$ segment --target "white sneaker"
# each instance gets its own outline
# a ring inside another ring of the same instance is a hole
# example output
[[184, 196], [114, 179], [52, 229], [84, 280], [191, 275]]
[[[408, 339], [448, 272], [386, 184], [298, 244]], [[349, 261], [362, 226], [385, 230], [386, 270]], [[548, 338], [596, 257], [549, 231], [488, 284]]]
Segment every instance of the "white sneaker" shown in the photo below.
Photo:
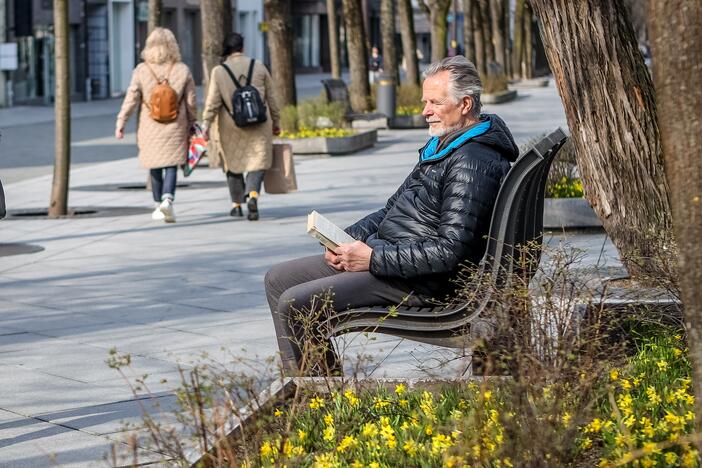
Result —
[[175, 213], [173, 203], [170, 199], [166, 199], [160, 204], [159, 209], [164, 216], [163, 220], [167, 223], [175, 223], [176, 219], [175, 218]]
[[153, 220], [158, 221], [163, 221], [165, 217], [163, 213], [160, 209], [160, 205], [161, 204], [157, 205], [153, 212], [151, 216]]

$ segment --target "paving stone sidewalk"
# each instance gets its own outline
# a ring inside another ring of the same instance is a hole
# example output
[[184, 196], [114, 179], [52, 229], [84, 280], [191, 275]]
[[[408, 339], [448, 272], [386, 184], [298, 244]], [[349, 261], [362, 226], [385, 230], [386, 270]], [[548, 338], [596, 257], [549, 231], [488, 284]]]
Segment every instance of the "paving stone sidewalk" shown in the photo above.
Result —
[[[137, 423], [143, 406], [167, 421], [175, 401], [172, 392], [178, 382], [178, 365], [187, 367], [203, 353], [243, 371], [249, 362], [262, 369], [276, 351], [274, 332], [263, 290], [263, 275], [274, 262], [319, 252], [319, 246], [304, 233], [306, 214], [314, 208], [344, 226], [382, 205], [416, 162], [418, 148], [426, 141], [426, 131], [382, 131], [376, 148], [346, 157], [297, 157], [296, 168], [300, 191], [285, 195], [263, 195], [260, 204], [262, 219], [257, 222], [229, 218], [227, 185], [220, 170], [200, 168], [184, 182], [199, 182], [201, 188], [180, 188], [176, 196], [177, 224], [167, 225], [150, 220], [150, 194], [145, 191], [93, 190], [104, 184], [143, 183], [146, 175], [133, 158], [92, 165], [72, 171], [70, 201], [71, 207], [130, 207], [140, 212], [127, 215], [55, 220], [28, 219], [0, 221], [0, 243], [30, 243], [45, 249], [33, 254], [0, 257], [0, 439], [0, 466], [17, 467], [70, 466], [100, 466], [113, 441], [124, 440], [123, 421]], [[373, 354], [376, 362], [365, 365], [361, 372], [375, 376], [416, 377], [432, 371], [447, 376], [462, 369], [465, 363], [457, 360], [451, 368], [431, 368], [453, 352], [381, 336], [349, 335], [346, 367], [353, 367], [353, 358], [360, 353]], [[526, 91], [517, 102], [485, 109], [501, 114], [520, 142], [565, 124], [561, 103], [553, 87]], [[104, 363], [112, 346], [131, 355], [135, 373], [150, 375], [152, 400], [136, 400], [124, 380]], [[6, 186], [8, 209], [46, 207], [52, 177], [42, 176]], [[571, 236], [567, 241], [584, 249], [591, 264], [603, 258], [610, 264], [617, 264], [616, 252], [601, 234]], [[144, 459], [159, 459], [159, 454], [143, 452]], [[247, 361], [232, 361], [232, 354]]]

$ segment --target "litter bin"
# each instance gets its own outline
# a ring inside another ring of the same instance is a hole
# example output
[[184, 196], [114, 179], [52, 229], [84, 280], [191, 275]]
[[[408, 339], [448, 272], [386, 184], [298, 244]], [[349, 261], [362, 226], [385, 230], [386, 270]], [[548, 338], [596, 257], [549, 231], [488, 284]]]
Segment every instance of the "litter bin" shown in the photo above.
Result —
[[389, 74], [381, 74], [377, 82], [377, 92], [376, 103], [377, 111], [385, 115], [390, 119], [395, 118], [396, 102], [395, 78]]

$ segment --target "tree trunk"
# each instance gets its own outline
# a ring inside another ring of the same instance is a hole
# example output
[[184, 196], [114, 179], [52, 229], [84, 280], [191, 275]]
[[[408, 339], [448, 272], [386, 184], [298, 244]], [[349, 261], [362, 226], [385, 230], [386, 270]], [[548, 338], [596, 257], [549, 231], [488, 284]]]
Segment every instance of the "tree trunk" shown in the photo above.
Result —
[[617, 0], [584, 0], [576, 2], [565, 0], [529, 0], [540, 22], [544, 46], [563, 103], [575, 148], [578, 165], [584, 184], [586, 197], [595, 210], [632, 276], [658, 275], [663, 271], [654, 236], [667, 233], [672, 228], [668, 192], [660, 146], [653, 86], [622, 4]]
[[501, 74], [505, 72], [506, 65], [503, 23], [504, 14], [503, 9], [502, 0], [489, 0], [490, 6], [492, 37], [492, 44], [495, 55], [495, 62], [500, 66]]
[[406, 83], [419, 85], [419, 71], [416, 50], [416, 38], [414, 30], [413, 12], [411, 0], [397, 0], [398, 13], [400, 21], [403, 54], [406, 70]]
[[697, 0], [670, 0], [665, 2], [652, 1], [648, 3], [648, 31], [652, 49], [653, 75], [660, 118], [660, 133], [672, 208], [675, 236], [678, 246], [681, 295], [684, 306], [685, 321], [688, 338], [689, 356], [692, 362], [696, 415], [696, 427], [698, 434], [702, 426], [702, 288], [702, 249], [698, 246], [701, 233], [702, 210], [701, 194], [702, 162], [699, 151], [702, 146], [702, 90], [699, 86], [699, 78], [702, 72], [702, 62], [683, 58], [699, 57], [699, 52], [702, 48], [702, 4]]
[[474, 37], [476, 56], [476, 67], [481, 77], [486, 77], [487, 73], [486, 41], [484, 33], [483, 24], [482, 10], [477, 0], [474, 0], [475, 4], [473, 8], [473, 23]]
[[206, 96], [211, 72], [214, 67], [221, 63], [224, 50], [224, 41], [226, 37], [231, 31], [231, 5], [230, 0], [201, 0], [202, 47], [203, 72], [204, 82], [204, 91]]
[[71, 117], [70, 96], [69, 57], [69, 39], [68, 0], [53, 0], [54, 18], [55, 50], [55, 161], [51, 194], [48, 216], [52, 218], [67, 215], [68, 211], [68, 195], [70, 168], [70, 123]]
[[462, 0], [463, 14], [463, 27], [464, 49], [465, 57], [476, 65], [476, 58], [474, 34], [473, 19], [473, 12], [475, 0]]
[[516, 0], [514, 22], [514, 34], [512, 54], [511, 58], [512, 62], [512, 76], [514, 79], [518, 79], [522, 78], [522, 63], [524, 47], [524, 20], [525, 0]]
[[534, 70], [534, 50], [533, 52], [534, 36], [533, 28], [534, 22], [534, 17], [533, 12], [530, 6], [526, 4], [524, 12], [524, 36], [523, 57], [522, 74], [524, 78], [529, 79], [533, 78]]
[[510, 77], [512, 72], [511, 55], [512, 44], [511, 39], [511, 21], [510, 0], [501, 0], [502, 4], [502, 24], [504, 51], [504, 72], [506, 77]]
[[424, 0], [426, 7], [429, 11], [429, 16], [431, 31], [431, 59], [433, 63], [446, 57], [447, 53], [446, 47], [448, 27], [447, 26], [447, 17], [451, 4], [451, 0]]
[[296, 92], [294, 68], [292, 20], [290, 0], [264, 0], [265, 13], [269, 27], [268, 36], [268, 44], [272, 77], [276, 90], [276, 97], [281, 107], [296, 104]]
[[161, 26], [162, 6], [162, 0], [148, 0], [148, 14], [147, 33], [151, 33], [155, 28]]
[[495, 61], [495, 51], [492, 42], [492, 32], [489, 0], [479, 0], [479, 2], [481, 13], [481, 22], [477, 24], [481, 25], [483, 33], [483, 39], [485, 54], [486, 65], [485, 66], [489, 75], [491, 72], [491, 66]]
[[331, 70], [332, 78], [339, 79], [341, 78], [340, 51], [338, 25], [337, 20], [336, 4], [335, 0], [326, 0], [328, 24], [329, 46], [330, 52]]
[[381, 17], [380, 22], [381, 28], [382, 46], [383, 68], [385, 74], [391, 75], [396, 84], [399, 82], [397, 72], [397, 54], [395, 44], [395, 9], [394, 0], [381, 0]]
[[350, 74], [350, 83], [349, 90], [351, 106], [354, 112], [361, 113], [369, 110], [369, 104], [370, 88], [368, 78], [368, 55], [363, 25], [361, 0], [343, 0], [344, 17], [347, 40]]

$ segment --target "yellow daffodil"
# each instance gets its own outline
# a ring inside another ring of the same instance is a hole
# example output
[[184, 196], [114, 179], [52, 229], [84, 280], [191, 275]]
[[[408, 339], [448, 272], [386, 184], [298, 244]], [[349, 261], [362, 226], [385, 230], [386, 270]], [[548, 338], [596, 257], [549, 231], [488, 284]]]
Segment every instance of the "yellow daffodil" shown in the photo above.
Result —
[[313, 397], [309, 403], [309, 408], [313, 410], [316, 410], [320, 408], [324, 407], [325, 404], [323, 399], [319, 397]]
[[406, 391], [406, 387], [404, 384], [400, 383], [395, 388], [395, 392], [399, 397], [399, 395], [403, 395]]

